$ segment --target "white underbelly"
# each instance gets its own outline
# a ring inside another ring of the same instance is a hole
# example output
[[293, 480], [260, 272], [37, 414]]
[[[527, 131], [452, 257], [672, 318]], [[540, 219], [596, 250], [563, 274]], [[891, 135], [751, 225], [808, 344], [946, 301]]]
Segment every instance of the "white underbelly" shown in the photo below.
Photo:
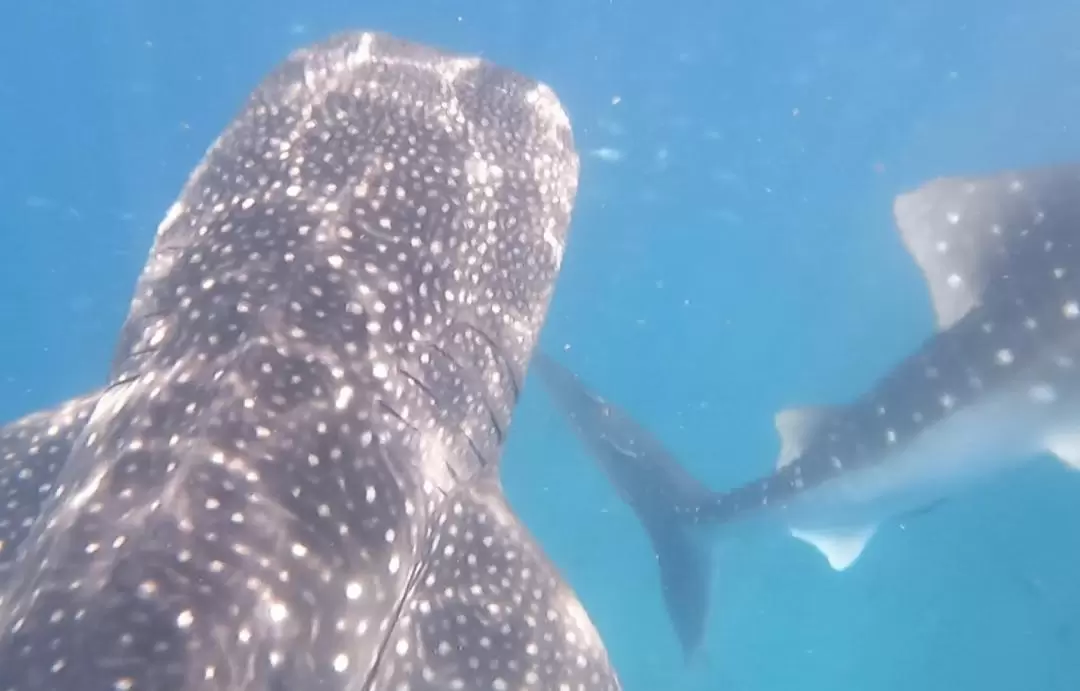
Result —
[[811, 529], [851, 528], [877, 525], [890, 518], [923, 508], [934, 502], [994, 476], [1011, 467], [1030, 461], [1047, 448], [1047, 439], [1071, 426], [1080, 431], [1080, 407], [1077, 402], [1049, 404], [1034, 403], [1025, 389], [1003, 393], [960, 411], [928, 429], [902, 448], [886, 457], [804, 493], [779, 512], [783, 521], [792, 527]]

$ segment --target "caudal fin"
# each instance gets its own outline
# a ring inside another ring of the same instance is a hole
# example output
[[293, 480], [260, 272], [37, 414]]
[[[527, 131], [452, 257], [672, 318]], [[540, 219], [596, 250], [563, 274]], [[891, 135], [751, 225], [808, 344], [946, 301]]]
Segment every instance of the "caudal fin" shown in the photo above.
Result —
[[712, 571], [711, 543], [684, 524], [671, 518], [663, 519], [637, 511], [637, 517], [648, 532], [656, 556], [665, 606], [685, 656], [690, 659], [699, 649], [703, 640], [709, 607]]
[[710, 491], [685, 470], [657, 439], [627, 413], [590, 390], [578, 376], [539, 350], [534, 356], [532, 364], [563, 417], [604, 472], [624, 502], [630, 506], [649, 536], [657, 561], [663, 596], [668, 615], [684, 653], [689, 659], [701, 646], [708, 614], [711, 579], [711, 543], [694, 525], [689, 515], [677, 513], [677, 507], [699, 506]]

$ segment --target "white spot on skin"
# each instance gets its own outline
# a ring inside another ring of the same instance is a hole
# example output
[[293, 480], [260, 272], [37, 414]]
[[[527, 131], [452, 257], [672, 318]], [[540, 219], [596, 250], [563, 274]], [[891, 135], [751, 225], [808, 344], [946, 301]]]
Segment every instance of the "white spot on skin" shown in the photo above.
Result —
[[1075, 301], [1069, 301], [1064, 304], [1062, 311], [1066, 319], [1076, 319], [1080, 314], [1080, 305]]
[[153, 333], [149, 341], [149, 345], [152, 347], [157, 347], [164, 341], [167, 334], [167, 329], [163, 326], [159, 326]]
[[270, 605], [269, 611], [271, 620], [278, 624], [287, 618], [288, 611], [284, 604], [279, 602], [275, 602]]
[[341, 387], [335, 400], [335, 405], [338, 410], [344, 410], [352, 399], [353, 395], [353, 387], [345, 385]]
[[996, 354], [996, 361], [999, 365], [1006, 366], [1012, 364], [1014, 360], [1014, 356], [1010, 349], [1001, 349]]

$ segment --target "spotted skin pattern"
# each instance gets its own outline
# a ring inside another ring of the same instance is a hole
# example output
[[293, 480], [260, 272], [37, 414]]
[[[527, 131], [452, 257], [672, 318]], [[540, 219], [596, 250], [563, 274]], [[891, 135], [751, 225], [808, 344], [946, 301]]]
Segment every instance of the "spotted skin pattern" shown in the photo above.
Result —
[[[601, 641], [578, 600], [507, 505], [497, 477], [502, 445], [559, 270], [577, 185], [578, 161], [568, 118], [550, 88], [493, 64], [375, 33], [351, 33], [296, 52], [265, 79], [200, 162], [162, 223], [140, 279], [104, 392], [43, 416], [65, 421], [63, 441], [36, 462], [24, 439], [42, 426], [19, 421], [0, 434], [12, 450], [1, 487], [17, 500], [49, 494], [11, 515], [11, 522], [35, 518], [30, 528], [4, 528], [14, 550], [0, 595], [0, 689], [171, 690], [509, 690], [606, 691], [620, 688]], [[43, 477], [14, 484], [31, 462]]]
[[99, 392], [94, 392], [71, 400], [52, 409], [34, 413], [0, 428], [0, 587], [5, 582], [14, 564], [19, 549], [55, 488], [56, 479], [69, 454], [75, 439], [81, 432], [98, 399]]

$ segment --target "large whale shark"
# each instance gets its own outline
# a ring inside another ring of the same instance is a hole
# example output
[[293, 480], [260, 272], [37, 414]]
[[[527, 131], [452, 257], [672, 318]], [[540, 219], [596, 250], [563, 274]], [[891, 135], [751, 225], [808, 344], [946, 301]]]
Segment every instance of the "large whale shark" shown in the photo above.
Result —
[[387, 690], [537, 689], [603, 691], [620, 688], [602, 643], [583, 607], [504, 500], [497, 473], [504, 440], [559, 270], [577, 185], [578, 161], [568, 117], [550, 88], [494, 64], [374, 33], [348, 33], [296, 52], [264, 79], [195, 169], [156, 233], [104, 388], [0, 429], [0, 690]]
[[[939, 178], [895, 198], [894, 220], [903, 243], [925, 276], [936, 318], [936, 332], [850, 404], [786, 410], [775, 416], [781, 443], [775, 472], [727, 492], [705, 492], [646, 430], [545, 356], [539, 370], [568, 418], [653, 537], [671, 617], [686, 646], [686, 632], [700, 632], [700, 619], [689, 614], [708, 606], [700, 580], [708, 577], [707, 546], [700, 531], [734, 523], [777, 525], [820, 550], [834, 570], [850, 568], [882, 522], [922, 512], [1001, 473], [1050, 454], [1069, 467], [1080, 468], [1080, 166], [1065, 165], [980, 176]], [[668, 591], [681, 579], [683, 600], [673, 603]]]

